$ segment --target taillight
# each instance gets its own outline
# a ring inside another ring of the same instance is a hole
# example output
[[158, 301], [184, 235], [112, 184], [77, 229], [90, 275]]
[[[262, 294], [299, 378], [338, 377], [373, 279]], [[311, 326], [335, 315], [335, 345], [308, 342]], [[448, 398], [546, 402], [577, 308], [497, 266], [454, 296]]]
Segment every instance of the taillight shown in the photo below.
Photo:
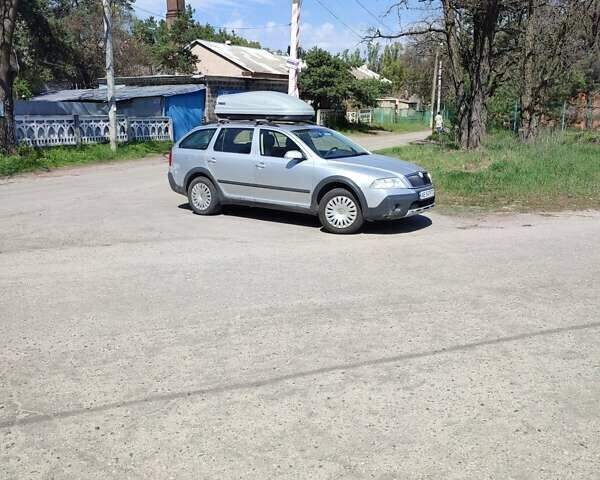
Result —
[[168, 159], [168, 166], [171, 167], [172, 165], [173, 156], [172, 149], [169, 150]]

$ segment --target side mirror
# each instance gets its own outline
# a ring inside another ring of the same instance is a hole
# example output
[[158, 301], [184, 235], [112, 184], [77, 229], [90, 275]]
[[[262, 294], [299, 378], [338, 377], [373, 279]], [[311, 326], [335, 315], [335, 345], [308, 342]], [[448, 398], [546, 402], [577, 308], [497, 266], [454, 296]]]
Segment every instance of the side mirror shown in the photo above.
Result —
[[305, 158], [304, 156], [300, 151], [296, 150], [289, 150], [291, 151], [287, 151], [284, 155], [284, 158], [288, 160], [304, 160]]

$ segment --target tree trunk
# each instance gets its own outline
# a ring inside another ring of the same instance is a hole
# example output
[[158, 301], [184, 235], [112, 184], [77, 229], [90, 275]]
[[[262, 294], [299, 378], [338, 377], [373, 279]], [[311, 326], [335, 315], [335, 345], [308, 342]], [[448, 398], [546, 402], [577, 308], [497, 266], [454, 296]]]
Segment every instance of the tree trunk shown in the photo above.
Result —
[[459, 146], [463, 149], [478, 149], [487, 132], [487, 113], [486, 96], [483, 89], [479, 88], [470, 93], [470, 98], [462, 99], [461, 103], [463, 108], [459, 110], [457, 125], [457, 139]]
[[13, 84], [16, 77], [18, 67], [13, 50], [13, 36], [15, 24], [18, 0], [0, 0], [0, 103], [2, 104], [4, 116], [0, 116], [0, 152], [5, 153], [14, 153], [16, 146], [16, 140], [14, 120], [14, 109]]
[[464, 39], [461, 40], [460, 30], [461, 21], [457, 16], [455, 3], [450, 0], [443, 0], [444, 19], [448, 53], [450, 60], [450, 70], [453, 80], [458, 104], [457, 121], [456, 125], [458, 145], [464, 149], [475, 149], [479, 147], [487, 132], [487, 102], [490, 96], [492, 80], [493, 47], [500, 10], [498, 0], [490, 0], [482, 2], [473, 8], [472, 25], [472, 42], [467, 52], [464, 46]]
[[537, 108], [536, 109], [537, 102], [535, 96], [536, 85], [535, 70], [535, 59], [537, 53], [535, 47], [536, 41], [537, 21], [535, 0], [529, 0], [527, 7], [527, 17], [523, 40], [523, 51], [521, 67], [521, 78], [519, 135], [522, 140], [526, 141], [535, 137], [537, 133], [537, 127], [539, 122]]

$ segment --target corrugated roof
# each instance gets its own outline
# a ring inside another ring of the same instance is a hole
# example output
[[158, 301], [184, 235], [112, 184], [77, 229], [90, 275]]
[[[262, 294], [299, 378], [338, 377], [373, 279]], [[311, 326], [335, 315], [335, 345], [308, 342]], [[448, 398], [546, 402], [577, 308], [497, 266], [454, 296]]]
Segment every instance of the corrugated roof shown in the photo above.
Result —
[[[121, 101], [135, 98], [150, 97], [167, 97], [189, 93], [191, 93], [205, 89], [205, 85], [191, 84], [183, 84], [179, 85], [136, 86], [116, 85], [115, 90], [116, 101]], [[96, 89], [87, 89], [65, 90], [58, 91], [37, 96], [33, 100], [62, 101], [106, 101], [107, 94], [105, 88], [100, 88]]]
[[282, 56], [274, 54], [266, 50], [254, 48], [231, 45], [203, 40], [195, 40], [192, 44], [199, 44], [220, 55], [239, 66], [253, 73], [265, 74], [288, 75], [289, 70], [286, 64], [286, 58]]
[[384, 83], [392, 83], [390, 80], [384, 77], [368, 68], [366, 64], [359, 67], [353, 67], [351, 70], [352, 75], [358, 80], [369, 79], [375, 79], [379, 80]]

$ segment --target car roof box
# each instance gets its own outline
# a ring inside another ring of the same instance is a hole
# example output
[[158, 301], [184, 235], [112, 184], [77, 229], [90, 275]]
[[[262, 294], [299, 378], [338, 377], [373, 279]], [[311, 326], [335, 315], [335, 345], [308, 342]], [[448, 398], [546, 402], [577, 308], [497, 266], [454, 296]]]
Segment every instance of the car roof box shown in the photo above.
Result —
[[240, 120], [258, 120], [262, 119], [269, 120], [292, 121], [309, 121], [313, 120], [315, 113], [313, 108], [302, 100], [280, 92], [268, 91], [254, 91], [232, 94], [226, 94], [218, 96], [215, 109], [216, 116], [221, 119]]

